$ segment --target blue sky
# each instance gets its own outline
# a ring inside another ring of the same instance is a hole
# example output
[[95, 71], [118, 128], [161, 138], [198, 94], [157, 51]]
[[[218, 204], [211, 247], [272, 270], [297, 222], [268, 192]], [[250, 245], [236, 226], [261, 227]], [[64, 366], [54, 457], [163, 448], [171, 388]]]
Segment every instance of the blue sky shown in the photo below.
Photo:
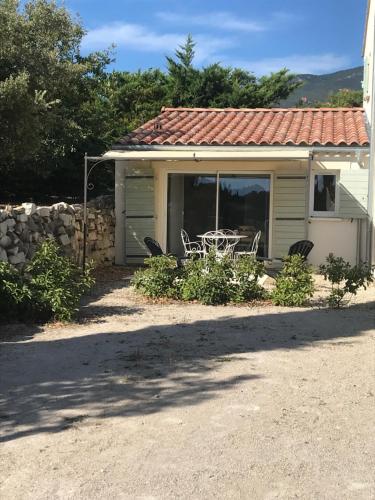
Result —
[[196, 41], [196, 64], [201, 66], [214, 62], [245, 68], [259, 75], [287, 67], [294, 72], [321, 74], [360, 65], [365, 13], [366, 0], [142, 0], [65, 0], [64, 4], [71, 12], [79, 14], [88, 33], [83, 43], [83, 52], [107, 48], [113, 42], [116, 46], [116, 61], [112, 67], [121, 70], [155, 67], [165, 68], [165, 55], [172, 54], [177, 45], [185, 40], [187, 33], [191, 33]]

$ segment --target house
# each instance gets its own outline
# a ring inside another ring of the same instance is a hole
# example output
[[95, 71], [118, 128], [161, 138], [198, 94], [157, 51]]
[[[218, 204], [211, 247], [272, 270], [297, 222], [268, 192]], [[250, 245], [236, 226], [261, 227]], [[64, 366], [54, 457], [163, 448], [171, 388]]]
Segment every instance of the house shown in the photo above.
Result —
[[363, 48], [364, 68], [363, 90], [364, 94], [364, 107], [367, 121], [370, 127], [370, 137], [371, 147], [369, 165], [369, 191], [368, 195], [369, 201], [368, 207], [369, 213], [369, 223], [371, 235], [369, 243], [369, 259], [375, 267], [375, 228], [374, 224], [375, 218], [375, 202], [374, 198], [375, 194], [375, 86], [374, 84], [375, 80], [374, 76], [375, 68], [375, 0], [368, 0], [364, 38]]
[[164, 108], [159, 115], [117, 142], [104, 157], [115, 159], [116, 235], [116, 264], [140, 263], [147, 254], [143, 239], [147, 235], [156, 238], [165, 250], [172, 253], [181, 253], [180, 229], [184, 227], [193, 239], [203, 232], [220, 228], [236, 229], [251, 241], [256, 231], [262, 232], [259, 254], [269, 258], [280, 258], [286, 254], [290, 245], [298, 240], [309, 239], [316, 243], [309, 260], [314, 265], [319, 265], [331, 251], [354, 263], [369, 257], [369, 228], [368, 201], [369, 145], [365, 113], [362, 108], [275, 109], [220, 109]]

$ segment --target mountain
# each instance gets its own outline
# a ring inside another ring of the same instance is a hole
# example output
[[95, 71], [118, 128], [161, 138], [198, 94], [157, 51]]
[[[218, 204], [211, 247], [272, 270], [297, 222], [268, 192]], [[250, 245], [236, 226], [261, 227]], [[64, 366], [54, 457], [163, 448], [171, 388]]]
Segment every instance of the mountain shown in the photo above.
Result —
[[330, 94], [334, 93], [343, 88], [355, 90], [359, 90], [362, 88], [363, 72], [363, 66], [340, 71], [333, 73], [322, 75], [302, 74], [297, 76], [298, 79], [304, 82], [304, 85], [298, 89], [285, 100], [280, 103], [280, 107], [292, 107], [296, 105], [302, 97], [306, 97], [312, 104], [316, 101], [326, 101]]
[[258, 193], [266, 191], [264, 187], [259, 185], [260, 184], [255, 184], [248, 187], [245, 187], [241, 189], [237, 189], [236, 192], [239, 196], [246, 196], [246, 195], [254, 192]]

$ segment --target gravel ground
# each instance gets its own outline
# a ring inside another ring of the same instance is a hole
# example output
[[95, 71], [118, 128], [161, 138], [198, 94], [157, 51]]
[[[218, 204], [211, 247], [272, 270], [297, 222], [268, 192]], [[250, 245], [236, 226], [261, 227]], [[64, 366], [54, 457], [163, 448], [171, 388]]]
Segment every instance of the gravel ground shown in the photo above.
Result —
[[375, 288], [360, 294], [351, 306], [340, 311], [331, 311], [318, 306], [327, 291], [320, 282], [314, 308], [278, 308], [267, 305], [248, 307], [207, 307], [196, 304], [159, 303], [151, 304], [136, 297], [129, 287], [126, 271], [111, 270], [101, 275], [95, 291], [84, 306], [78, 324], [35, 327], [20, 325], [1, 326], [0, 363], [1, 398], [0, 403], [0, 499], [242, 499], [375, 499]]

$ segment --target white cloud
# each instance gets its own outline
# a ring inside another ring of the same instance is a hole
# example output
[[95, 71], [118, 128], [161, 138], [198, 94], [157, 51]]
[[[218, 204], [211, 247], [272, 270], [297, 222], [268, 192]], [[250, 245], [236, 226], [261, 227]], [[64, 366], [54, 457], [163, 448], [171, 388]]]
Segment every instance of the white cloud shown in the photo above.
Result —
[[[107, 47], [114, 43], [117, 47], [131, 50], [147, 52], [170, 52], [186, 41], [186, 34], [176, 33], [158, 33], [138, 24], [116, 22], [101, 26], [89, 31], [85, 37], [82, 44], [84, 49], [93, 50], [99, 50]], [[215, 60], [218, 51], [235, 46], [235, 43], [231, 38], [225, 37], [216, 37], [202, 34], [194, 35], [194, 40], [196, 43], [196, 53], [195, 62], [198, 64]]]
[[[207, 63], [218, 62], [222, 59], [221, 52], [226, 49], [234, 47], [237, 43], [230, 38], [220, 37], [221, 38], [212, 37], [208, 35], [201, 35], [197, 34], [199, 35], [194, 35], [194, 42], [196, 42], [195, 51], [195, 55], [194, 62], [197, 64]], [[187, 39], [184, 35], [184, 41]]]
[[253, 72], [258, 75], [263, 75], [278, 71], [282, 68], [288, 68], [291, 72], [301, 74], [309, 73], [310, 74], [322, 74], [337, 71], [350, 65], [350, 60], [345, 56], [336, 55], [331, 53], [311, 55], [291, 55], [283, 57], [269, 58], [253, 61], [246, 60], [228, 61], [222, 61], [234, 67], [241, 67]]
[[119, 47], [125, 46], [136, 50], [152, 52], [158, 52], [162, 50], [168, 49], [182, 43], [185, 37], [181, 35], [173, 33], [158, 34], [148, 30], [147, 28], [140, 25], [117, 22], [101, 26], [92, 30], [89, 30], [83, 41], [83, 47], [91, 49], [102, 49], [114, 43]]
[[228, 12], [222, 12], [208, 13], [199, 16], [195, 15], [188, 15], [166, 12], [159, 12], [155, 15], [160, 19], [169, 23], [200, 26], [239, 32], [260, 32], [267, 29], [266, 23], [262, 23], [257, 21], [249, 20], [237, 17]]

